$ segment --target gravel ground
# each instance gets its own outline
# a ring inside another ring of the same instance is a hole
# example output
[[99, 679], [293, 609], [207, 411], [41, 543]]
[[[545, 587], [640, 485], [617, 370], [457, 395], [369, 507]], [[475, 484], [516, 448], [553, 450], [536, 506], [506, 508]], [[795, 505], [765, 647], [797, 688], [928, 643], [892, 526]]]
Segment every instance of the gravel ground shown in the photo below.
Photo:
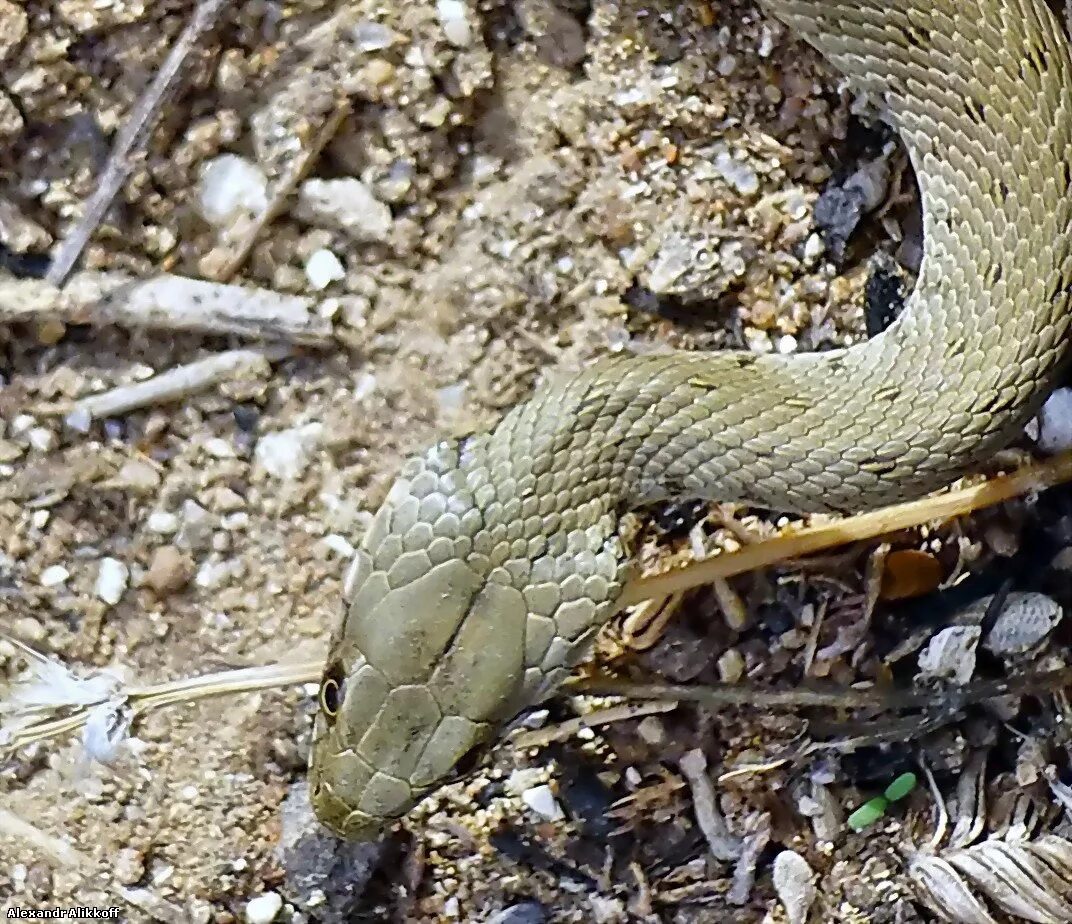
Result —
[[[612, 2], [601, 0], [254, 2], [233, 4], [185, 62], [186, 81], [83, 257], [82, 271], [197, 278], [290, 296], [312, 337], [282, 336], [206, 388], [97, 418], [76, 402], [257, 341], [234, 333], [191, 333], [178, 323], [91, 325], [95, 309], [74, 319], [30, 313], [0, 327], [0, 623], [5, 634], [67, 663], [152, 682], [220, 669], [323, 657], [348, 557], [403, 457], [442, 436], [489, 424], [548, 369], [579, 368], [602, 351], [737, 347], [789, 353], [841, 346], [865, 335], [866, 258], [878, 245], [911, 270], [919, 258], [915, 192], [901, 152], [810, 52], [747, 2]], [[79, 904], [121, 907], [127, 921], [800, 921], [777, 900], [818, 880], [813, 922], [931, 921], [903, 877], [901, 814], [863, 836], [845, 829], [843, 814], [913, 763], [907, 744], [809, 764], [749, 771], [720, 789], [723, 858], [694, 820], [706, 773], [759, 765], [804, 730], [802, 718], [756, 710], [693, 710], [636, 716], [541, 747], [505, 750], [477, 777], [420, 808], [403, 831], [375, 849], [338, 844], [311, 827], [302, 790], [315, 691], [291, 688], [155, 712], [136, 727], [137, 751], [102, 769], [67, 739], [30, 746], [0, 763], [2, 808], [32, 826], [30, 839], [0, 824], [0, 908]], [[120, 127], [193, 11], [189, 2], [0, 0], [0, 258], [0, 300], [39, 290], [43, 259], [78, 218]], [[853, 629], [868, 591], [866, 548], [809, 570], [757, 576], [691, 596], [653, 647], [606, 640], [602, 652], [628, 673], [654, 672], [672, 681], [890, 678], [881, 637], [861, 654]], [[1045, 510], [1014, 504], [963, 529], [900, 538], [899, 549], [929, 558], [940, 573], [1025, 553], [1024, 532], [1045, 527], [1047, 562], [1064, 547], [1067, 497]], [[725, 525], [718, 510], [669, 508], [655, 518], [663, 556], [729, 547], [771, 526], [753, 516]], [[950, 793], [978, 748], [1011, 747], [977, 722], [934, 743], [939, 780]], [[531, 724], [563, 721], [602, 702], [560, 698]], [[14, 644], [0, 640], [0, 676], [13, 677], [22, 662]], [[1016, 755], [1009, 767], [1051, 765]], [[880, 626], [894, 639], [902, 612]]]

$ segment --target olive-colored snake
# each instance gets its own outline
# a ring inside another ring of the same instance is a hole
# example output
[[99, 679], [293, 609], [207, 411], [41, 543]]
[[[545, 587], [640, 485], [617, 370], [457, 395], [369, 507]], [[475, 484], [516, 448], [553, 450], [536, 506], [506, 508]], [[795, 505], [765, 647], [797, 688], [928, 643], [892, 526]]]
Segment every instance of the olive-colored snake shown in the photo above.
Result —
[[848, 350], [786, 357], [736, 352], [612, 357], [551, 384], [508, 412], [493, 431], [438, 445], [406, 464], [364, 539], [346, 581], [347, 615], [334, 637], [323, 681], [310, 769], [311, 801], [320, 820], [345, 838], [368, 839], [482, 754], [506, 721], [556, 688], [612, 613], [632, 564], [618, 527], [624, 512], [659, 499], [706, 498], [798, 513], [857, 510], [925, 494], [964, 473], [1019, 433], [1065, 368], [1072, 282], [1072, 68], [1064, 34], [1043, 0], [901, 0], [767, 0], [763, 5], [846, 74], [852, 87], [879, 100], [907, 146], [922, 194], [925, 252], [917, 283], [902, 314], [884, 333]]

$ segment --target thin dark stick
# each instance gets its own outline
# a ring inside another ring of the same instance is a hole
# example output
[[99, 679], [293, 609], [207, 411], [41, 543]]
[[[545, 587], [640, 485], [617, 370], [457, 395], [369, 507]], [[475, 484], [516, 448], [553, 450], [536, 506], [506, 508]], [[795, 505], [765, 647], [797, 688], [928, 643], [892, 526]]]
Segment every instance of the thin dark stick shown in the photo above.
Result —
[[64, 284], [77, 263], [86, 245], [107, 213], [115, 197], [133, 170], [137, 159], [157, 122], [164, 104], [170, 99], [178, 85], [183, 66], [192, 49], [203, 33], [213, 25], [219, 12], [228, 0], [200, 0], [191, 19], [153, 80], [136, 104], [130, 116], [120, 131], [96, 189], [86, 204], [83, 216], [57, 249], [45, 280], [58, 288]]
[[690, 686], [626, 681], [612, 678], [592, 678], [568, 684], [569, 692], [641, 699], [689, 701], [711, 706], [750, 705], [766, 708], [828, 707], [832, 708], [873, 707], [886, 709], [929, 708], [944, 710], [958, 710], [968, 705], [1003, 696], [1055, 691], [1072, 685], [1072, 667], [1003, 679], [979, 681], [959, 689], [923, 690], [879, 688], [825, 688], [802, 686], [791, 689], [775, 690], [744, 684]]

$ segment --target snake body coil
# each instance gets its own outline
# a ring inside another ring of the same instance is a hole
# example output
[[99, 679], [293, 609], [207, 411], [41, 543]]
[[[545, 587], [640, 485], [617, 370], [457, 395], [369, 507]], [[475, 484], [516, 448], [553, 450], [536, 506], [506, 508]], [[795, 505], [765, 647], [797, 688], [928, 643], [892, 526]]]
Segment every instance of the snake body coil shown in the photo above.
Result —
[[707, 498], [796, 512], [851, 511], [917, 496], [950, 482], [1011, 439], [1038, 409], [1066, 362], [1072, 264], [1069, 230], [1072, 207], [1072, 69], [1064, 35], [1043, 0], [906, 0], [898, 10], [890, 0], [769, 0], [763, 5], [827, 57], [856, 88], [881, 101], [908, 148], [922, 196], [925, 253], [918, 281], [902, 314], [886, 332], [846, 351], [786, 357], [737, 352], [614, 357], [545, 387], [509, 412], [492, 432], [437, 446], [406, 464], [358, 551], [345, 588], [349, 611], [334, 639], [325, 674], [311, 765], [311, 798], [319, 819], [346, 838], [368, 839], [481, 752], [506, 720], [555, 689], [612, 613], [631, 566], [618, 529], [624, 511], [659, 499]]

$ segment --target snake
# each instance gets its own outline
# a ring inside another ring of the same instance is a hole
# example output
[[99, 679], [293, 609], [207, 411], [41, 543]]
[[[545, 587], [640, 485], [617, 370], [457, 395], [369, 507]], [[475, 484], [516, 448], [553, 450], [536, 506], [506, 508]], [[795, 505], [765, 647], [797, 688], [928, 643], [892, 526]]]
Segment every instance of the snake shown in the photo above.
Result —
[[873, 101], [903, 142], [919, 189], [923, 228], [923, 258], [901, 313], [881, 333], [847, 347], [786, 355], [741, 350], [610, 353], [578, 371], [552, 373], [486, 430], [439, 442], [405, 461], [360, 543], [343, 583], [343, 615], [333, 632], [320, 686], [309, 761], [309, 796], [316, 818], [336, 835], [352, 841], [375, 840], [439, 787], [472, 774], [517, 715], [549, 698], [590, 650], [596, 633], [619, 609], [623, 588], [638, 567], [626, 523], [653, 503], [704, 499], [795, 515], [851, 513], [924, 496], [970, 473], [1019, 436], [1067, 368], [1072, 270], [1072, 67], [1063, 27], [1043, 0], [761, 0], [761, 7], [840, 71], [848, 89]]

